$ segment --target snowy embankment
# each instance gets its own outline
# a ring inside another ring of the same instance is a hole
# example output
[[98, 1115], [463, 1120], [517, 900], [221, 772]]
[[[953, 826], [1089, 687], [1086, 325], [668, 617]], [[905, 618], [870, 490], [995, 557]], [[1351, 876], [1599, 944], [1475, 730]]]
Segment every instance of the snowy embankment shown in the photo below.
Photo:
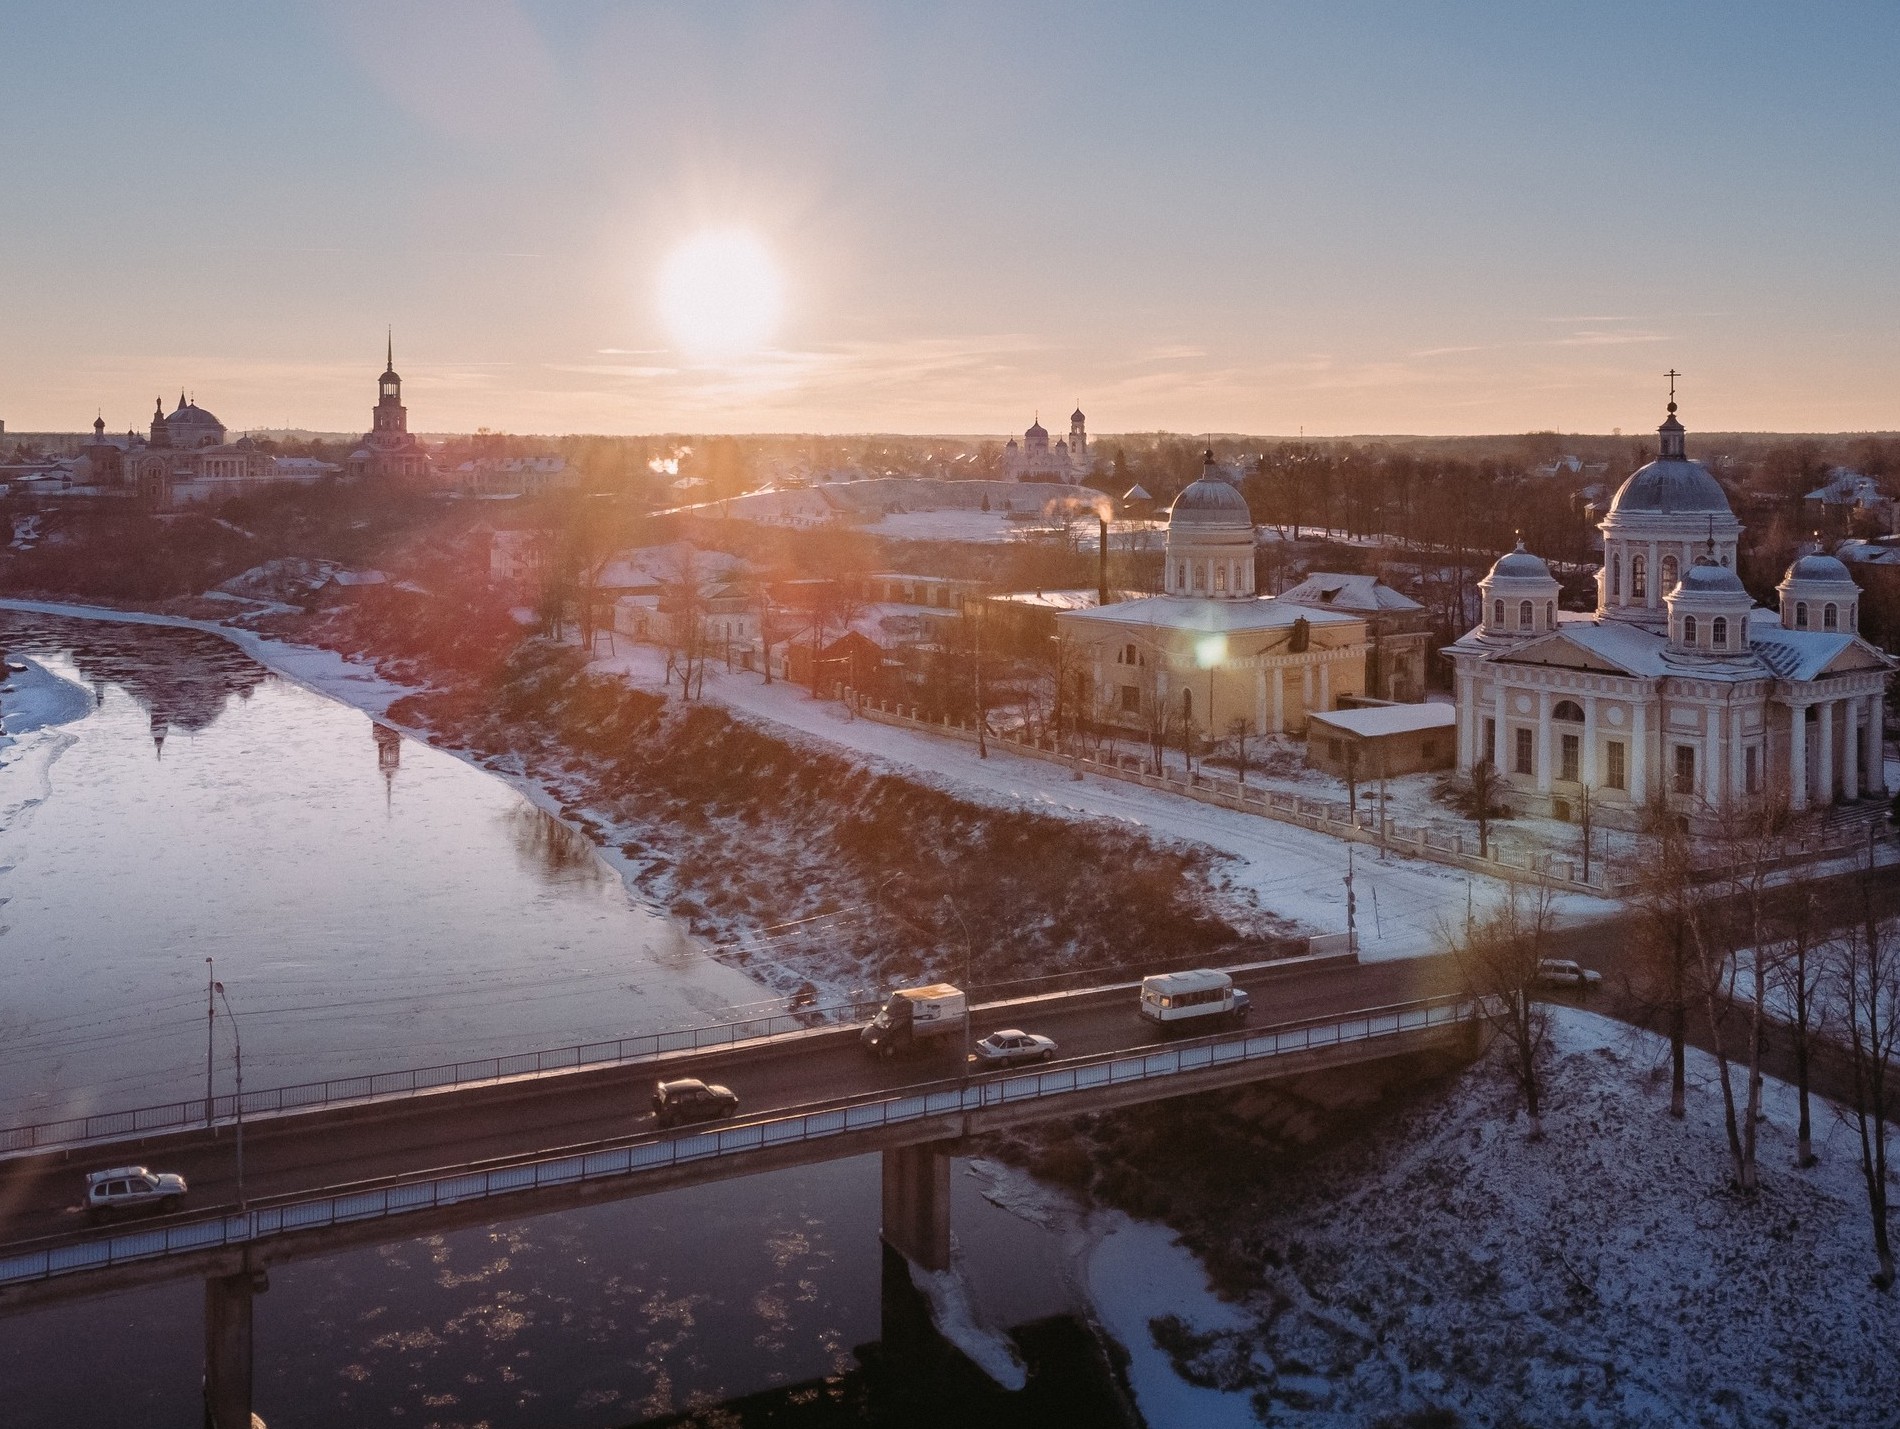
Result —
[[1513, 1090], [1485, 1063], [1398, 1119], [1375, 1123], [1276, 1188], [1267, 1202], [1177, 1205], [1191, 1240], [1219, 1254], [1246, 1324], [1155, 1325], [1184, 1375], [1253, 1396], [1268, 1423], [1356, 1427], [1381, 1414], [1440, 1411], [1446, 1424], [1559, 1426], [1821, 1424], [1889, 1429], [1900, 1403], [1900, 1298], [1871, 1288], [1871, 1230], [1853, 1126], [1824, 1106], [1816, 1113], [1817, 1166], [1794, 1168], [1795, 1092], [1773, 1080], [1765, 1088], [1760, 1150], [1763, 1189], [1751, 1200], [1733, 1194], [1714, 1059], [1691, 1051], [1689, 1117], [1667, 1118], [1666, 1042], [1576, 1010], [1556, 1009], [1547, 1078], [1546, 1139], [1527, 1141]]
[[[703, 696], [741, 715], [860, 756], [872, 764], [986, 804], [1079, 819], [1105, 819], [1136, 827], [1161, 840], [1210, 847], [1226, 858], [1217, 878], [1231, 892], [1264, 912], [1294, 921], [1313, 933], [1341, 932], [1346, 926], [1347, 843], [1310, 830], [1192, 801], [1162, 791], [1098, 777], [1075, 778], [1063, 767], [991, 747], [987, 759], [959, 740], [853, 718], [841, 704], [813, 699], [807, 689], [781, 681], [766, 687], [755, 672], [707, 671]], [[1442, 930], [1463, 925], [1469, 899], [1483, 906], [1505, 893], [1501, 881], [1395, 856], [1384, 862], [1363, 846], [1352, 854], [1361, 955], [1367, 959], [1415, 956], [1443, 950]], [[624, 654], [597, 660], [593, 668], [617, 674], [639, 688], [660, 690], [664, 681], [664, 658], [652, 647], [630, 646]], [[1557, 901], [1561, 921], [1584, 921], [1618, 912], [1618, 903], [1579, 895], [1561, 895]]]

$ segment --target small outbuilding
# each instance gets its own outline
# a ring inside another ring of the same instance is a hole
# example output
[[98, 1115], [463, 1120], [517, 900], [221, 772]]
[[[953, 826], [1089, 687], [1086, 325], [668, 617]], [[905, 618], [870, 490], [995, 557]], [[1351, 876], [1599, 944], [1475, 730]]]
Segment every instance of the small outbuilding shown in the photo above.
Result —
[[1450, 768], [1456, 759], [1456, 707], [1446, 703], [1376, 705], [1310, 714], [1307, 734], [1307, 764], [1339, 778], [1368, 779]]

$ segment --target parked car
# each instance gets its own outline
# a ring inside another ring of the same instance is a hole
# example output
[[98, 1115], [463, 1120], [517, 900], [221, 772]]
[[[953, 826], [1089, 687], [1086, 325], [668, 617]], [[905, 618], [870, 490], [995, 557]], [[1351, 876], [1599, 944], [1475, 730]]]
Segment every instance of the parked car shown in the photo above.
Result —
[[155, 1206], [164, 1211], [173, 1210], [188, 1190], [186, 1180], [176, 1173], [155, 1173], [143, 1166], [130, 1166], [89, 1173], [86, 1179], [85, 1208], [92, 1216], [102, 1218], [121, 1210]]
[[1244, 1024], [1250, 1013], [1249, 993], [1235, 986], [1228, 974], [1213, 970], [1196, 970], [1145, 977], [1140, 990], [1140, 1016], [1170, 1032], [1201, 1032], [1223, 1023]]
[[696, 1077], [657, 1082], [652, 1102], [656, 1122], [663, 1128], [677, 1124], [726, 1118], [735, 1114], [739, 1104], [737, 1096], [724, 1085], [708, 1084]]
[[1556, 988], [1572, 988], [1586, 992], [1601, 984], [1602, 976], [1597, 970], [1586, 968], [1572, 960], [1552, 959], [1542, 959], [1538, 964], [1536, 980], [1540, 986]]
[[970, 1060], [984, 1066], [1006, 1066], [1029, 1061], [1048, 1061], [1053, 1059], [1057, 1050], [1054, 1040], [1046, 1036], [1010, 1029], [993, 1033], [975, 1043]]

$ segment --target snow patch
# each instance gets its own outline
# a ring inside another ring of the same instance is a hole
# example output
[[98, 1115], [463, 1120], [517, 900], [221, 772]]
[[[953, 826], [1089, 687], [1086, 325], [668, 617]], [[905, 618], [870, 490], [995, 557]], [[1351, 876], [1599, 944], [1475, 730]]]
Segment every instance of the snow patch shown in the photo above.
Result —
[[83, 686], [55, 674], [33, 660], [22, 660], [25, 670], [11, 674], [0, 688], [0, 711], [6, 735], [16, 736], [50, 726], [65, 724], [84, 717], [92, 709], [92, 696]]
[[951, 1269], [932, 1273], [907, 1260], [913, 1285], [929, 1300], [936, 1329], [1003, 1389], [1011, 1391], [1021, 1390], [1027, 1382], [1027, 1370], [1013, 1342], [1002, 1332], [983, 1322], [974, 1304], [970, 1288], [953, 1252]]

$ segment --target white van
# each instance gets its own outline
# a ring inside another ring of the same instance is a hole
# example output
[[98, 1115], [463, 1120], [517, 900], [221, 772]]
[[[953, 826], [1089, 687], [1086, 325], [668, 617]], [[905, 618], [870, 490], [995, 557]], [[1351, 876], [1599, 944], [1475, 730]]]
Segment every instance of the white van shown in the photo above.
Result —
[[1229, 974], [1212, 970], [1196, 970], [1144, 977], [1141, 987], [1140, 1016], [1172, 1031], [1206, 1027], [1220, 1022], [1245, 1023], [1251, 1007], [1247, 991], [1235, 987]]

